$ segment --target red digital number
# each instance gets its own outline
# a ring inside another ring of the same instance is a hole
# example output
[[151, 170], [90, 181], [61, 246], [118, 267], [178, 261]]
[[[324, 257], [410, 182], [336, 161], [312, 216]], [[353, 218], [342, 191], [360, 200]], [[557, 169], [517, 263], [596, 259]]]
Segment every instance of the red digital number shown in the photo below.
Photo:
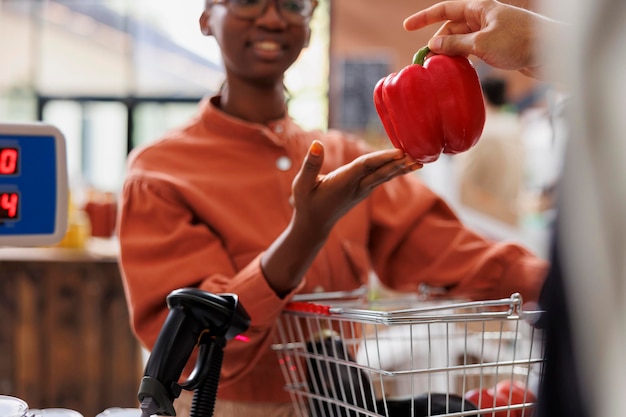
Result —
[[16, 148], [4, 148], [0, 150], [0, 175], [11, 175], [17, 173], [18, 151]]
[[11, 219], [15, 219], [18, 213], [19, 195], [16, 193], [5, 193], [0, 194], [0, 208], [3, 212], [0, 212], [0, 217], [5, 218]]

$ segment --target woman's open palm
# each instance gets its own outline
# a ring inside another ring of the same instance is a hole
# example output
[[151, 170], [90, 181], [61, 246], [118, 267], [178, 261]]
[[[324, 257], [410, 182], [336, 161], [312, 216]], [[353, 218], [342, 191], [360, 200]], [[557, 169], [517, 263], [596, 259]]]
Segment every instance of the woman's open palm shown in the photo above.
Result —
[[323, 144], [314, 141], [300, 171], [293, 181], [292, 190], [292, 204], [295, 210], [295, 217], [319, 227], [321, 231], [327, 231], [346, 213], [353, 207], [369, 195], [377, 186], [398, 176], [414, 171], [422, 166], [409, 158], [400, 150], [396, 149], [380, 150], [360, 156], [353, 161], [325, 175], [320, 174], [324, 156]]

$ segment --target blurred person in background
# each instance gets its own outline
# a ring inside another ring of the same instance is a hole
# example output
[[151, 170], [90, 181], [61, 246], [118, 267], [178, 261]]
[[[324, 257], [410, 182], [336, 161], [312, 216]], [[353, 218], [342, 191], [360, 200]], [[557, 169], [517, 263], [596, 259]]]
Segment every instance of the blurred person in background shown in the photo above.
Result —
[[[275, 354], [271, 349], [275, 324], [285, 306], [296, 293], [354, 290], [367, 284], [373, 271], [382, 284], [394, 290], [417, 292], [420, 284], [427, 284], [439, 297], [485, 299], [508, 297], [517, 291], [528, 301], [537, 299], [548, 265], [517, 244], [489, 241], [463, 225], [443, 200], [424, 185], [416, 175], [406, 175], [422, 167], [395, 149], [375, 151], [363, 141], [340, 131], [304, 131], [289, 117], [283, 76], [309, 42], [309, 22], [316, 5], [315, 0], [255, 1], [207, 1], [199, 21], [202, 34], [214, 37], [220, 47], [227, 77], [219, 94], [201, 102], [197, 117], [150, 145], [134, 150], [129, 159], [129, 168], [121, 196], [119, 229], [120, 259], [133, 331], [149, 351], [153, 346], [167, 314], [166, 295], [180, 287], [196, 287], [212, 293], [235, 293], [252, 319], [246, 342], [234, 340], [225, 347], [215, 416], [291, 416], [296, 414]], [[188, 415], [191, 395], [185, 391], [175, 403], [179, 417]]]
[[[626, 218], [626, 142], [624, 135], [626, 124], [623, 109], [626, 85], [623, 69], [626, 65], [626, 3], [622, 0], [551, 1], [542, 3], [546, 16], [491, 0], [444, 1], [408, 17], [404, 23], [406, 30], [416, 30], [437, 22], [445, 22], [428, 44], [433, 52], [454, 55], [475, 55], [494, 67], [511, 70], [519, 70], [528, 75], [545, 77], [563, 85], [571, 95], [568, 113], [569, 133], [564, 165], [557, 193], [558, 218], [553, 241], [552, 264], [540, 301], [547, 313], [541, 321], [546, 330], [546, 363], [536, 417], [566, 416], [571, 417], [603, 416], [612, 417], [624, 414], [623, 394], [626, 389], [626, 359], [623, 353], [626, 345]], [[559, 17], [558, 22], [545, 16]]]
[[524, 186], [525, 150], [519, 116], [508, 108], [507, 89], [507, 79], [488, 75], [481, 80], [486, 110], [486, 120], [479, 142], [468, 151], [455, 156], [454, 161], [458, 187], [459, 202], [463, 205], [486, 215], [509, 226], [517, 228], [520, 220], [520, 204]]

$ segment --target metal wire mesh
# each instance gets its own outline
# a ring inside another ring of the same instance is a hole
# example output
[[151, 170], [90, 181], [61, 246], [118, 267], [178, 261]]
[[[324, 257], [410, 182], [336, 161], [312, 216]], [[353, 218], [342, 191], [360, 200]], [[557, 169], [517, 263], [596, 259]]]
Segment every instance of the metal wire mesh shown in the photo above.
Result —
[[277, 341], [274, 345], [286, 382], [285, 388], [290, 394], [299, 415], [303, 417], [360, 416], [460, 416], [531, 417], [543, 360], [541, 332], [531, 324], [541, 315], [539, 311], [522, 311], [522, 298], [515, 293], [510, 298], [477, 302], [428, 302], [404, 299], [374, 302], [367, 301], [362, 298], [344, 299], [337, 297], [325, 300], [318, 295], [316, 301], [299, 301], [291, 303], [282, 315], [277, 327]]

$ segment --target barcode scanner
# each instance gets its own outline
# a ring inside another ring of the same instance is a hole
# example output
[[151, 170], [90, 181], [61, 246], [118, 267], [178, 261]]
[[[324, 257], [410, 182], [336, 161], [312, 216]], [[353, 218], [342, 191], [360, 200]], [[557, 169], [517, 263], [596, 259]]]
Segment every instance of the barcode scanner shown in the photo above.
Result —
[[[142, 416], [160, 415], [175, 416], [173, 402], [180, 394], [182, 389], [194, 391], [191, 416], [211, 416], [213, 412], [223, 357], [223, 350], [227, 341], [248, 329], [250, 322], [250, 318], [234, 294], [213, 294], [194, 288], [183, 288], [171, 292], [165, 299], [170, 310], [147, 362], [138, 393], [138, 398], [141, 403]], [[198, 356], [193, 370], [186, 381], [179, 382], [182, 372], [196, 346], [198, 347]]]

